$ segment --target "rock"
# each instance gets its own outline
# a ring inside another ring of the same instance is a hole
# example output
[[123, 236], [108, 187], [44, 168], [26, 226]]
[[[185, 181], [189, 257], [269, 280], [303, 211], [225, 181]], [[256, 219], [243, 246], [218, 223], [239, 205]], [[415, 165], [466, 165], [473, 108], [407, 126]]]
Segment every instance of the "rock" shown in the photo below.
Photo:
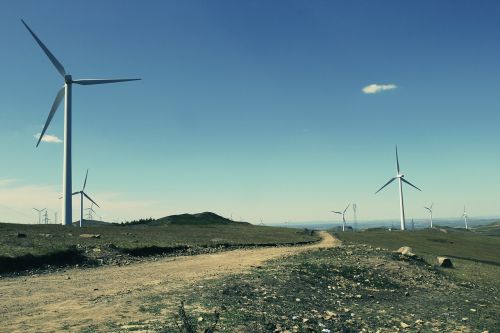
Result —
[[437, 257], [437, 260], [440, 267], [448, 268], [452, 268], [453, 266], [451, 259], [447, 257], [443, 257], [439, 256], [441, 257]]
[[403, 255], [411, 257], [415, 256], [416, 255], [412, 252], [412, 248], [407, 246], [402, 246], [404, 247], [400, 247], [396, 252], [401, 253]]
[[401, 322], [400, 325], [403, 329], [406, 328], [410, 327], [410, 325], [403, 322]]
[[101, 235], [99, 234], [80, 234], [80, 237], [83, 238], [101, 238]]

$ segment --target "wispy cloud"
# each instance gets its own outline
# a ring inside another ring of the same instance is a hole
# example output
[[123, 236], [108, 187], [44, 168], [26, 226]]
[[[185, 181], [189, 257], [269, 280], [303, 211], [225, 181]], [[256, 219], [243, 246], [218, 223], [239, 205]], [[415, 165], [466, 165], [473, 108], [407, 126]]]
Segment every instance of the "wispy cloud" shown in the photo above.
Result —
[[[45, 134], [42, 139], [41, 141], [51, 143], [62, 143], [63, 141], [61, 139], [54, 135]], [[38, 140], [40, 137], [41, 133], [38, 133], [33, 136]]]
[[384, 91], [393, 90], [397, 88], [398, 87], [394, 84], [371, 84], [367, 86], [366, 86], [362, 89], [363, 93], [368, 94], [374, 94], [379, 93]]

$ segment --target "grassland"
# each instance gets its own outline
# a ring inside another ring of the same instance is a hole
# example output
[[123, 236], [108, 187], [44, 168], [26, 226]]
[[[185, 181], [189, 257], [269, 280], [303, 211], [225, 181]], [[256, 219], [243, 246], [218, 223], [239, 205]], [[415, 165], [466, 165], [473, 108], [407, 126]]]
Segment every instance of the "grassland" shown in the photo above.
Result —
[[368, 244], [377, 247], [395, 250], [403, 246], [410, 246], [414, 253], [424, 258], [428, 263], [435, 264], [437, 256], [447, 256], [452, 258], [455, 268], [445, 271], [458, 278], [469, 281], [500, 285], [500, 241], [500, 237], [494, 235], [500, 231], [500, 226], [497, 222], [490, 225], [478, 228], [477, 232], [466, 231], [461, 229], [441, 228], [427, 229], [409, 232], [389, 231], [379, 229], [345, 233], [339, 232], [334, 233], [337, 237], [346, 242]]
[[101, 263], [108, 261], [109, 257], [120, 257], [129, 256], [137, 257], [150, 255], [180, 253], [184, 254], [197, 253], [202, 250], [251, 246], [271, 246], [283, 244], [299, 244], [318, 240], [303, 230], [273, 227], [257, 226], [246, 223], [231, 222], [227, 223], [222, 219], [220, 224], [212, 220], [209, 224], [201, 218], [201, 223], [162, 223], [123, 225], [113, 225], [85, 227], [65, 227], [58, 225], [29, 225], [0, 223], [0, 273], [16, 270], [68, 263], [72, 264], [83, 263], [88, 257], [101, 259]]

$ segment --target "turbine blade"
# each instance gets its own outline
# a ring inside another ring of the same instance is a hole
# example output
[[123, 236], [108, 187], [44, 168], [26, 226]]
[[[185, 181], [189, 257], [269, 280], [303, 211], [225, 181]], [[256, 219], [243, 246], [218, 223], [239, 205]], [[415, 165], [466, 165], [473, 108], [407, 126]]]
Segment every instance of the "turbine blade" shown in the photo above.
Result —
[[86, 186], [86, 184], [88, 173], [88, 168], [87, 170], [83, 186], [82, 190], [83, 192]]
[[92, 199], [84, 192], [82, 192], [84, 196], [98, 207], [100, 208], [100, 206]]
[[74, 83], [82, 85], [93, 85], [100, 84], [114, 83], [132, 81], [142, 80], [139, 78], [135, 78], [133, 79], [89, 79], [73, 80], [72, 83]]
[[65, 89], [66, 88], [62, 87], [57, 94], [52, 106], [45, 124], [43, 129], [37, 142], [36, 147], [39, 145], [51, 121], [65, 94]]
[[396, 152], [397, 168], [397, 173], [399, 176], [400, 172], [400, 169], [398, 155], [397, 144], [396, 147]]
[[61, 76], [65, 77], [66, 73], [65, 69], [62, 65], [55, 57], [50, 51], [36, 35], [25, 22], [21, 19], [22, 22], [39, 45], [43, 50], [53, 64], [61, 75]]
[[[78, 192], [73, 192], [72, 195], [79, 194], [82, 192], [80, 191], [76, 191]], [[62, 197], [61, 196], [61, 198], [62, 198]]]
[[343, 212], [344, 215], [345, 213], [350, 206], [350, 202]]
[[379, 192], [388, 185], [396, 179], [396, 177], [395, 177], [390, 180], [377, 191], [374, 193], [377, 194]]
[[412, 184], [408, 181], [403, 178], [401, 178], [401, 180], [411, 186], [420, 191], [422, 191], [421, 189]]
[[331, 211], [331, 212], [342, 215], [342, 212], [335, 211]]

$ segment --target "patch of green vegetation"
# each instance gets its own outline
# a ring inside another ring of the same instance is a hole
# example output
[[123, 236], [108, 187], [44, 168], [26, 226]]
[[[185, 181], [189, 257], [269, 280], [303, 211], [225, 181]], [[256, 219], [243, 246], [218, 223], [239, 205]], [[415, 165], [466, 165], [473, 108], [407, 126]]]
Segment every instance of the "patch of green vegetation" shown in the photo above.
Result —
[[451, 257], [455, 268], [447, 271], [452, 276], [475, 283], [485, 283], [500, 286], [498, 278], [500, 274], [500, 241], [498, 237], [485, 235], [481, 233], [459, 230], [455, 230], [451, 228], [436, 228], [408, 232], [379, 230], [369, 230], [352, 233], [335, 232], [335, 236], [344, 241], [356, 243], [370, 244], [375, 247], [386, 248], [393, 251], [403, 246], [410, 246], [414, 253], [424, 258], [428, 263], [437, 264], [436, 256], [446, 256]]
[[[107, 253], [122, 253], [134, 256], [142, 256], [175, 253], [198, 248], [205, 249], [229, 248], [237, 246], [270, 246], [284, 244], [298, 244], [316, 241], [320, 239], [303, 230], [287, 228], [256, 226], [246, 223], [232, 222], [228, 224], [212, 223], [218, 215], [204, 213], [199, 215], [196, 219], [208, 215], [208, 221], [196, 224], [169, 223], [151, 226], [146, 224], [128, 225], [99, 225], [88, 227], [66, 227], [59, 225], [31, 225], [0, 223], [0, 267], [4, 267], [4, 272], [48, 265], [56, 266], [60, 264], [75, 264], [80, 255], [94, 250], [107, 249]], [[75, 252], [73, 258], [63, 257], [68, 252]], [[21, 263], [17, 269], [11, 269], [12, 264]], [[22, 264], [29, 261], [28, 265]], [[51, 260], [54, 258], [62, 260]]]
[[473, 231], [479, 233], [490, 236], [500, 236], [500, 221], [499, 221], [488, 224], [480, 226], [473, 228]]

